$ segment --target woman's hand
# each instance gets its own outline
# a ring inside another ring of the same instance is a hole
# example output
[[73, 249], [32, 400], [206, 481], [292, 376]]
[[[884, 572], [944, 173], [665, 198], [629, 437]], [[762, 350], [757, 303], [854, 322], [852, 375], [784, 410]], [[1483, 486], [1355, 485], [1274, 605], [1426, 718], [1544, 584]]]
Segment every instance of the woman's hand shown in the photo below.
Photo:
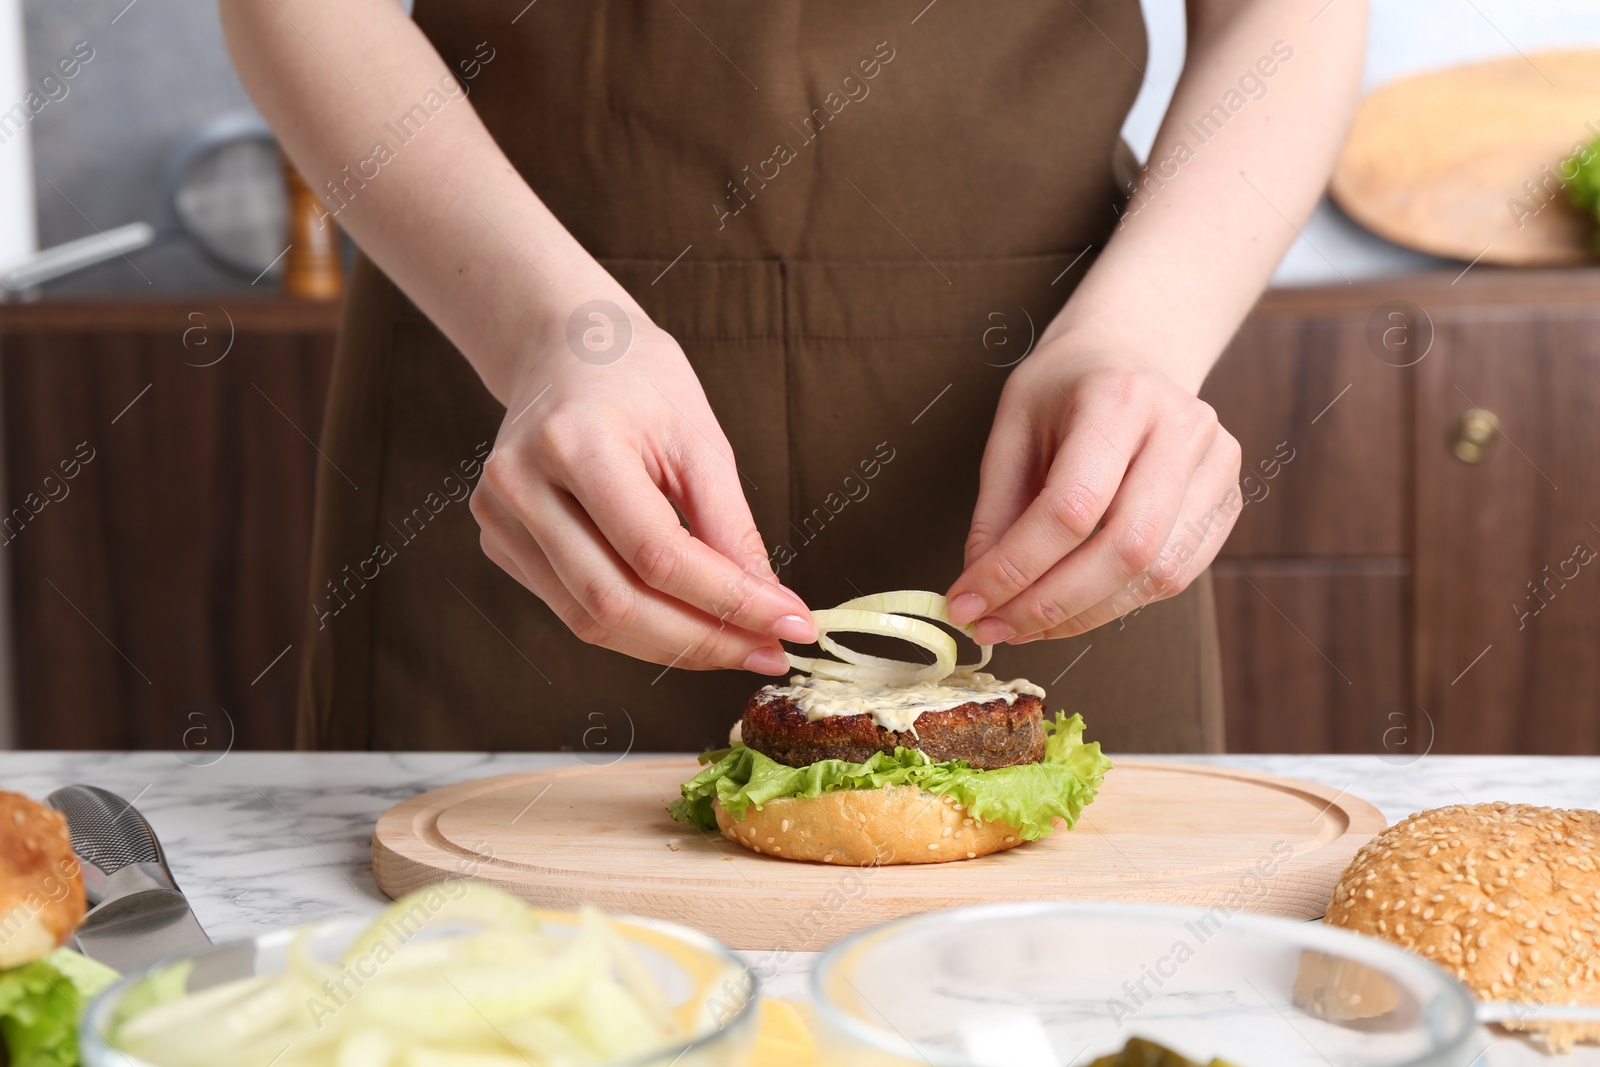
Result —
[[[949, 591], [952, 621], [981, 620], [976, 633], [981, 642], [1076, 634], [1185, 587], [1215, 556], [1239, 512], [1239, 447], [1195, 394], [1321, 195], [1359, 94], [1367, 4], [1364, 0], [1328, 5], [1309, 34], [1298, 5], [1269, 0], [1190, 0], [1185, 69], [1118, 227], [1031, 355], [1014, 370], [1003, 394], [982, 466], [980, 492], [962, 574]], [[1214, 111], [1217, 101], [1247, 94], [1248, 104], [1231, 112], [1224, 134], [1195, 145], [1191, 116]]]
[[983, 644], [1077, 635], [1148, 603], [1181, 592], [1214, 558], [1239, 512], [1240, 445], [1219, 424], [1212, 408], [1151, 363], [1064, 335], [1044, 344], [1014, 370], [1004, 389], [982, 463], [979, 496], [965, 552], [965, 570], [949, 591], [951, 619], [959, 625], [978, 618], [975, 636]]
[[[374, 138], [426, 88], [448, 100], [426, 129], [352, 199], [328, 203], [340, 226], [449, 338], [508, 412], [472, 502], [486, 554], [542, 599], [584, 640], [655, 662], [689, 668], [743, 667], [775, 676], [789, 670], [777, 639], [809, 642], [816, 638], [805, 604], [776, 581], [743, 495], [731, 451], [680, 348], [659, 330], [535, 194], [491, 137], [452, 70], [394, 0], [221, 0], [220, 9], [236, 68], [303, 175], [333, 177], [370, 153]], [[626, 310], [633, 340], [617, 361], [580, 359], [564, 334], [571, 309], [602, 295]]]
[[805, 643], [817, 637], [804, 602], [777, 581], [742, 491], [732, 449], [713, 416], [697, 379], [677, 343], [636, 314], [625, 313], [635, 327], [629, 348], [613, 362], [579, 358], [564, 336], [550, 337], [525, 361], [511, 384], [507, 414], [471, 504], [486, 555], [544, 601], [580, 639], [642, 659], [689, 669], [744, 668], [772, 676], [790, 669], [777, 639]]

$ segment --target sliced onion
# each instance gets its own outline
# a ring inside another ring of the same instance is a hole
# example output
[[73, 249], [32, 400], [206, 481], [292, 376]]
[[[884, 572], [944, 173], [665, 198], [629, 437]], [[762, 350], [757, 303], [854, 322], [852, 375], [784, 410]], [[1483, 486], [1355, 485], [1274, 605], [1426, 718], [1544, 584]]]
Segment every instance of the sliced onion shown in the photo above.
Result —
[[[931, 623], [901, 615], [847, 608], [814, 611], [813, 620], [819, 633], [819, 645], [844, 661], [789, 656], [790, 664], [800, 670], [808, 670], [817, 677], [870, 684], [909, 685], [938, 680], [950, 674], [955, 665], [956, 651], [954, 640]], [[874, 634], [902, 639], [927, 649], [935, 655], [935, 663], [925, 665], [873, 656], [851, 650], [829, 639], [830, 632], [844, 632]]]
[[[949, 621], [947, 598], [934, 592], [921, 590], [900, 590], [866, 595], [841, 603], [837, 608], [853, 608], [906, 615], [935, 620], [952, 626], [968, 637], [972, 638], [975, 622], [959, 627]], [[950, 673], [956, 675], [969, 675], [987, 665], [992, 655], [992, 645], [979, 644], [980, 656], [976, 663], [956, 664]]]
[[[625, 932], [586, 906], [575, 937], [551, 937], [528, 906], [486, 885], [457, 883], [418, 891], [392, 904], [353, 944], [370, 948], [329, 968], [305, 952], [306, 940], [296, 937], [290, 968], [283, 973], [246, 978], [192, 994], [184, 992], [193, 961], [155, 972], [132, 988], [140, 995], [161, 998], [119, 1020], [112, 1032], [113, 1060], [171, 1067], [214, 1067], [215, 1063], [275, 1063], [277, 1067], [323, 1067], [401, 1063], [417, 1067], [517, 1067], [536, 1062], [578, 1066], [629, 1061], [673, 1046], [718, 1024], [709, 1019], [697, 1026], [677, 1015], [721, 1004], [710, 973], [688, 979], [697, 988], [688, 1003], [674, 1004], [634, 949], [656, 943], [647, 932]], [[468, 935], [447, 932], [457, 924], [482, 928]], [[684, 996], [674, 983], [673, 1002]]]
[[[937, 682], [953, 675], [968, 675], [988, 664], [993, 646], [980, 645], [980, 658], [973, 664], [957, 664], [955, 639], [925, 619], [949, 623], [945, 597], [929, 591], [904, 590], [860, 596], [833, 608], [812, 613], [819, 634], [818, 645], [838, 659], [786, 655], [794, 669], [810, 672], [815, 678], [898, 687]], [[929, 650], [936, 657], [933, 664], [920, 664], [857, 652], [835, 641], [830, 634], [839, 632], [875, 634], [904, 640]], [[956, 627], [970, 637], [972, 626]]]

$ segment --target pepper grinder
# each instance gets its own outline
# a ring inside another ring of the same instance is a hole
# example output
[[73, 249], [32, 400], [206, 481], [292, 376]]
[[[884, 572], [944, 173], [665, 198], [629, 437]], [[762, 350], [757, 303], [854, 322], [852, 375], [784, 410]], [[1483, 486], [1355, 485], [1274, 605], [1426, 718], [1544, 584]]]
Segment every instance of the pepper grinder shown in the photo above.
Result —
[[288, 202], [286, 239], [289, 247], [285, 255], [281, 283], [282, 291], [291, 297], [315, 300], [336, 300], [342, 291], [341, 250], [338, 230], [330, 213], [324, 209], [313, 191], [286, 155], [280, 153]]

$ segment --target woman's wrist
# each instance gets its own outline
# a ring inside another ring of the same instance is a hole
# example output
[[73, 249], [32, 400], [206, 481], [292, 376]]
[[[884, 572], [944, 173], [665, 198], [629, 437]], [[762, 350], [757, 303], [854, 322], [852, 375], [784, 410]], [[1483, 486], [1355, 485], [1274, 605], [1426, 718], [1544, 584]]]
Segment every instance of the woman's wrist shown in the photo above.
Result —
[[1137, 332], [1103, 328], [1094, 324], [1080, 324], [1061, 326], [1058, 319], [1042, 336], [1036, 350], [1030, 359], [1049, 364], [1069, 373], [1080, 373], [1094, 366], [1112, 366], [1144, 369], [1164, 376], [1192, 395], [1197, 394], [1214, 360], [1192, 349], [1161, 342]]
[[510, 332], [488, 351], [467, 356], [492, 394], [504, 404], [520, 394], [529, 382], [547, 383], [561, 359], [575, 359], [601, 366], [620, 358], [638, 337], [656, 328], [643, 310], [619, 283], [593, 260], [586, 270], [583, 266], [535, 281], [520, 315], [505, 317]]

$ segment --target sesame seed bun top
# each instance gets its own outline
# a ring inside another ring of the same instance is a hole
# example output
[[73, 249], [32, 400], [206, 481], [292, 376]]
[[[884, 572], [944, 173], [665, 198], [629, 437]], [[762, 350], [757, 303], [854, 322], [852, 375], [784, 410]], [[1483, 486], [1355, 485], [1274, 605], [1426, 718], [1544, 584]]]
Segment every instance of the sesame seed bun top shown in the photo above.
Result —
[[[1442, 807], [1414, 814], [1374, 838], [1358, 853], [1337, 884], [1326, 920], [1331, 924], [1389, 940], [1426, 957], [1452, 973], [1482, 999], [1541, 1003], [1600, 1003], [1600, 812], [1501, 803]], [[1572, 1040], [1600, 1040], [1600, 1028], [1568, 1027], [1544, 1031], [1547, 1043], [1570, 1047]]]

